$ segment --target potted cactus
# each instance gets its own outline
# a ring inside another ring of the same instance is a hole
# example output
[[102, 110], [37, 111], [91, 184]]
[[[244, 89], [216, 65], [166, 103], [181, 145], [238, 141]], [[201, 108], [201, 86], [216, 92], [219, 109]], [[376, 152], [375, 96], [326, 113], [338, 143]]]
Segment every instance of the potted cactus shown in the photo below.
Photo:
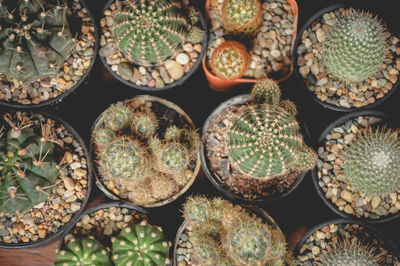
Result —
[[335, 5], [326, 8], [314, 15], [305, 25], [300, 33], [296, 43], [294, 63], [297, 77], [313, 98], [324, 107], [341, 111], [349, 111], [359, 108], [371, 108], [383, 102], [397, 88], [400, 65], [396, 62], [400, 60], [399, 55], [396, 51], [400, 45], [399, 40], [379, 18], [365, 10], [359, 10], [343, 5]]
[[77, 1], [37, 0], [33, 1], [13, 0], [2, 0], [0, 4], [1, 37], [0, 58], [0, 106], [30, 108], [59, 103], [65, 97], [73, 92], [87, 77], [93, 65], [97, 47], [97, 32], [93, 22], [93, 18], [87, 8], [84, 0]]
[[316, 153], [304, 143], [296, 117], [297, 113], [295, 104], [288, 100], [281, 100], [279, 87], [274, 80], [259, 80], [253, 87], [251, 95], [241, 95], [230, 99], [220, 105], [208, 118], [203, 127], [203, 145], [200, 153], [204, 170], [211, 183], [231, 199], [240, 199], [255, 202], [273, 200], [285, 196], [297, 186], [307, 171], [313, 168], [316, 162]]
[[[281, 81], [287, 79], [292, 73], [291, 57], [297, 30], [297, 3], [291, 0], [285, 1], [235, 0], [225, 0], [221, 1], [206, 0], [206, 13], [209, 20], [209, 44], [207, 50], [207, 56], [203, 58], [203, 68], [210, 85], [213, 89], [224, 91], [235, 85], [243, 83], [254, 83], [256, 79], [268, 77]], [[221, 50], [225, 51], [224, 56], [217, 56]], [[221, 60], [222, 64], [216, 60], [217, 57]], [[232, 46], [233, 42], [237, 44]]]
[[400, 177], [398, 169], [400, 150], [398, 123], [384, 114], [377, 112], [365, 111], [345, 116], [332, 123], [321, 135], [319, 143], [317, 168], [313, 172], [314, 183], [320, 195], [330, 208], [343, 217], [355, 217], [374, 222], [380, 222], [393, 219], [399, 215], [400, 199]]
[[356, 220], [348, 219], [338, 219], [325, 222], [314, 227], [300, 240], [296, 247], [294, 252], [297, 261], [297, 265], [324, 265], [328, 266], [339, 265], [398, 265], [400, 257], [393, 243], [373, 227]]
[[170, 242], [166, 240], [163, 231], [161, 227], [149, 224], [146, 212], [142, 209], [136, 207], [114, 203], [109, 203], [100, 205], [85, 212], [67, 234], [65, 234], [58, 248], [55, 265], [75, 265], [80, 263], [84, 265], [134, 265], [134, 263], [142, 263], [142, 265], [169, 265], [169, 256]]
[[192, 74], [199, 65], [204, 54], [207, 42], [205, 22], [201, 15], [189, 1], [170, 0], [152, 1], [131, 1], [109, 0], [103, 11], [104, 17], [99, 21], [103, 32], [99, 43], [102, 47], [99, 52], [101, 60], [106, 67], [118, 80], [131, 87], [143, 90], [155, 91], [168, 89], [181, 84]]
[[286, 248], [285, 238], [281, 231], [273, 219], [263, 210], [252, 207], [234, 205], [228, 201], [217, 198], [212, 199], [208, 199], [202, 196], [189, 197], [184, 205], [183, 210], [185, 221], [179, 229], [175, 240], [174, 257], [174, 265], [269, 265], [274, 262], [277, 265], [293, 265], [294, 260]]
[[198, 158], [198, 148], [200, 144], [199, 135], [193, 123], [184, 111], [171, 102], [155, 97], [145, 95], [112, 105], [102, 113], [93, 126], [91, 146], [91, 151], [97, 166], [96, 170], [97, 184], [110, 198], [122, 200], [146, 207], [154, 207], [163, 205], [171, 202], [184, 193], [193, 184], [200, 167], [200, 162]]
[[81, 138], [69, 125], [60, 119], [49, 115], [35, 114], [30, 114], [22, 112], [3, 113], [0, 123], [0, 188], [0, 224], [1, 230], [0, 247], [9, 248], [31, 247], [45, 244], [57, 237], [85, 207], [91, 187], [91, 167], [87, 150]]

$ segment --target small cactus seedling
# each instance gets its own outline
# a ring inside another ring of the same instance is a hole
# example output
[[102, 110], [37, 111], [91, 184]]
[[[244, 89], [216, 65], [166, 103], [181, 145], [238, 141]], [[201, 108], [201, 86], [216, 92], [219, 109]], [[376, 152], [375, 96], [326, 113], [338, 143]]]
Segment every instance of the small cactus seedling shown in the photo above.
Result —
[[147, 112], [143, 113], [136, 113], [133, 118], [131, 122], [131, 131], [135, 133], [144, 138], [149, 138], [153, 136], [158, 126], [158, 122], [156, 117], [154, 113], [150, 112]]
[[258, 81], [257, 81], [253, 87], [251, 93], [252, 97], [252, 101], [258, 103], [265, 103], [263, 102], [273, 105], [277, 105], [280, 103], [281, 97], [281, 92], [279, 86], [277, 82], [271, 79], [263, 79]]
[[211, 202], [207, 198], [200, 196], [196, 196], [194, 197], [189, 197], [185, 203], [184, 206], [183, 213], [186, 220], [191, 224], [195, 225], [199, 225], [205, 222], [210, 217], [211, 213]]
[[99, 150], [103, 149], [111, 140], [115, 138], [115, 133], [108, 128], [104, 127], [99, 127], [93, 131], [92, 136]]
[[121, 102], [116, 103], [118, 104], [114, 104], [109, 107], [106, 111], [104, 115], [104, 123], [105, 127], [106, 127], [112, 131], [117, 131], [122, 129], [128, 126], [131, 120], [133, 115], [132, 110], [123, 103]]
[[192, 24], [194, 25], [195, 24], [199, 21], [200, 13], [201, 12], [197, 11], [194, 7], [189, 7], [188, 10], [188, 17], [191, 23]]
[[371, 129], [369, 128], [352, 143], [346, 152], [344, 163], [344, 168], [346, 176], [348, 180], [355, 190], [370, 196], [385, 196], [399, 189], [400, 185], [400, 148], [399, 131], [386, 130], [382, 129]]
[[83, 239], [73, 240], [67, 244], [65, 249], [60, 249], [57, 253], [55, 264], [57, 266], [68, 266], [83, 265], [108, 266], [112, 266], [109, 252], [103, 245], [93, 238], [87, 238]]
[[242, 43], [235, 41], [226, 41], [217, 47], [214, 51], [212, 55], [211, 62], [211, 67], [214, 74], [219, 77], [225, 79], [235, 79], [239, 78], [243, 76], [247, 70], [249, 65], [249, 55], [247, 52], [246, 48]]
[[164, 0], [152, 1], [148, 0], [136, 1], [129, 0], [125, 9], [121, 12], [115, 15], [115, 21], [116, 25], [113, 29], [113, 33], [118, 43], [119, 49], [126, 58], [136, 64], [146, 66], [159, 65], [176, 54], [181, 47], [186, 37], [187, 29], [187, 22], [181, 12], [181, 4], [177, 1]]
[[71, 51], [75, 45], [68, 24], [66, 14], [68, 8], [64, 5], [55, 5], [43, 0], [2, 0], [0, 3], [0, 72], [6, 75], [7, 79], [11, 81], [15, 80], [20, 83], [27, 84], [41, 78], [52, 76], [56, 76], [59, 72], [65, 61], [70, 55]]
[[194, 26], [188, 31], [187, 38], [186, 40], [191, 43], [194, 44], [201, 43], [205, 35], [205, 31], [196, 26]]
[[262, 21], [262, 11], [261, 4], [260, 0], [224, 0], [222, 6], [222, 19], [224, 27], [228, 32], [235, 34], [253, 34], [259, 27]]
[[157, 266], [169, 264], [169, 253], [170, 243], [165, 238], [161, 227], [149, 225], [145, 219], [139, 224], [131, 225], [123, 229], [118, 236], [112, 239], [112, 259], [115, 265], [130, 265]]
[[328, 32], [327, 37], [323, 45], [323, 60], [329, 72], [334, 76], [348, 83], [354, 83], [361, 82], [365, 80], [376, 73], [384, 62], [388, 52], [388, 33], [383, 25], [369, 13], [352, 10], [339, 17], [336, 23]]

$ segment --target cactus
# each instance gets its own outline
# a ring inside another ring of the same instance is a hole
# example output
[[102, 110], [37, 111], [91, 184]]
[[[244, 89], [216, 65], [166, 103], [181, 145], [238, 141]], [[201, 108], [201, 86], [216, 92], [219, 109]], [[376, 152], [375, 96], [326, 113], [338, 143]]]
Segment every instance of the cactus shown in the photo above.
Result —
[[252, 34], [256, 32], [260, 25], [262, 21], [262, 10], [260, 0], [224, 0], [222, 6], [222, 19], [224, 28], [229, 32], [235, 34]]
[[284, 101], [280, 101], [279, 106], [286, 110], [288, 113], [294, 117], [298, 114], [297, 108], [295, 104], [292, 101], [288, 100], [282, 100]]
[[350, 145], [346, 151], [344, 163], [344, 169], [346, 177], [355, 190], [370, 196], [385, 196], [399, 189], [400, 185], [400, 149], [399, 130], [395, 131], [383, 129], [371, 129], [369, 128]]
[[195, 24], [199, 21], [200, 13], [201, 12], [197, 11], [194, 7], [189, 7], [188, 10], [188, 17], [191, 23], [192, 24], [194, 25]]
[[90, 238], [83, 239], [73, 240], [67, 244], [65, 249], [59, 250], [56, 257], [55, 266], [65, 266], [84, 265], [107, 266], [111, 266], [113, 265], [111, 261], [109, 252], [103, 245], [93, 238], [89, 237]]
[[376, 73], [384, 62], [388, 52], [388, 39], [389, 35], [386, 30], [385, 26], [379, 22], [377, 18], [373, 18], [371, 14], [359, 11], [352, 10], [339, 17], [336, 23], [328, 32], [327, 37], [323, 44], [323, 60], [328, 70], [332, 75], [345, 82], [350, 83], [354, 83], [361, 82], [365, 80]]
[[172, 195], [176, 194], [179, 190], [177, 183], [174, 178], [172, 178], [167, 175], [163, 175], [159, 175], [154, 177], [149, 180], [150, 184], [152, 197], [158, 201], [158, 200], [162, 200], [166, 199]]
[[28, 84], [38, 79], [57, 75], [63, 65], [65, 60], [69, 57], [75, 44], [68, 25], [66, 16], [67, 6], [59, 4], [54, 5], [42, 0], [2, 0], [0, 3], [0, 40], [1, 44], [0, 49], [0, 72], [6, 75], [7, 79], [11, 81], [15, 80], [21, 84]]
[[161, 227], [149, 225], [145, 219], [140, 224], [130, 225], [122, 230], [117, 237], [112, 238], [112, 259], [115, 265], [142, 265], [157, 266], [169, 264], [169, 251], [170, 243], [166, 241]]
[[5, 120], [13, 127], [4, 135], [0, 134], [0, 212], [5, 212], [11, 214], [24, 214], [38, 204], [47, 200], [52, 186], [54, 185], [59, 173], [58, 167], [53, 154], [54, 147], [52, 143], [48, 141], [42, 140], [40, 136], [36, 135], [30, 124], [17, 127], [4, 115]]
[[211, 204], [212, 204], [207, 198], [200, 196], [196, 196], [194, 197], [188, 197], [187, 201], [185, 202], [184, 207], [183, 213], [185, 218], [189, 223], [194, 225], [198, 225], [203, 223], [209, 218], [211, 210]]
[[249, 64], [249, 55], [246, 50], [246, 47], [242, 43], [235, 41], [226, 41], [218, 46], [214, 51], [211, 58], [211, 67], [214, 74], [219, 77], [225, 79], [236, 79], [242, 77], [245, 73], [248, 68]]
[[98, 151], [99, 150], [104, 149], [104, 148], [111, 140], [115, 138], [115, 136], [114, 132], [109, 129], [105, 127], [99, 127], [94, 130], [92, 134], [92, 137], [97, 146]]
[[112, 131], [116, 131], [121, 130], [129, 125], [133, 115], [132, 110], [123, 103], [121, 102], [117, 102], [119, 103], [111, 105], [105, 112], [104, 115], [104, 123], [105, 127], [106, 127]]
[[150, 112], [147, 112], [143, 113], [136, 113], [133, 118], [131, 122], [131, 131], [135, 133], [144, 138], [149, 138], [154, 135], [158, 125], [158, 122], [156, 117], [154, 113]]
[[159, 65], [176, 54], [181, 47], [186, 37], [187, 29], [187, 22], [181, 13], [181, 4], [178, 2], [167, 0], [152, 1], [148, 0], [136, 1], [129, 0], [123, 11], [115, 15], [115, 25], [112, 31], [117, 41], [119, 49], [126, 58], [136, 64], [146, 66]]
[[187, 38], [186, 40], [191, 43], [194, 44], [201, 43], [205, 35], [205, 31], [196, 26], [194, 26], [188, 31]]
[[278, 105], [280, 101], [281, 97], [281, 92], [279, 86], [277, 82], [271, 79], [263, 79], [258, 81], [257, 81], [253, 87], [251, 93], [252, 97], [252, 101], [258, 103], [263, 103], [265, 102], [272, 105]]

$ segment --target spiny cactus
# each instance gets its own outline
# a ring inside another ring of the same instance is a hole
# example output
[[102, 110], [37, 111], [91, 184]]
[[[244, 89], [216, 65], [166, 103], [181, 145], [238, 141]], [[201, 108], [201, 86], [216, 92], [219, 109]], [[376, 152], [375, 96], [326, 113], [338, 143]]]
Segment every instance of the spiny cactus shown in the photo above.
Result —
[[123, 129], [123, 128], [128, 126], [133, 114], [131, 109], [121, 102], [112, 105], [105, 111], [104, 118], [104, 125], [108, 128], [113, 131], [117, 131]]
[[323, 60], [329, 72], [334, 76], [346, 82], [351, 83], [361, 82], [365, 80], [376, 73], [384, 62], [388, 52], [388, 34], [384, 25], [379, 22], [377, 18], [366, 12], [352, 10], [339, 17], [336, 23], [328, 32], [327, 37], [323, 44]]
[[133, 118], [131, 122], [131, 131], [139, 135], [140, 136], [145, 138], [149, 138], [154, 135], [158, 125], [158, 122], [156, 117], [154, 113], [150, 112], [145, 112], [143, 113], [136, 113]]
[[353, 187], [356, 190], [367, 195], [376, 196], [384, 196], [399, 189], [400, 185], [400, 147], [399, 130], [394, 131], [383, 129], [367, 129], [364, 133], [357, 138], [349, 147], [346, 152], [344, 163], [344, 168], [347, 179]]
[[57, 253], [55, 264], [57, 266], [67, 266], [84, 265], [107, 266], [111, 266], [113, 265], [111, 261], [109, 251], [99, 242], [90, 236], [89, 238], [83, 239], [73, 240], [66, 245], [65, 249], [59, 250]]
[[253, 102], [262, 103], [266, 102], [267, 103], [273, 105], [278, 105], [281, 99], [281, 92], [279, 86], [277, 82], [271, 79], [263, 79], [258, 81], [257, 81], [253, 87], [251, 93]]
[[115, 133], [108, 128], [104, 127], [99, 127], [93, 131], [92, 136], [94, 140], [94, 141], [97, 145], [98, 149], [103, 149], [111, 140], [115, 138]]
[[130, 225], [122, 230], [117, 237], [112, 238], [112, 259], [115, 265], [142, 265], [157, 266], [169, 264], [169, 251], [170, 243], [166, 241], [161, 227], [149, 225], [145, 219], [140, 224]]
[[25, 84], [31, 83], [37, 79], [52, 76], [56, 76], [59, 72], [65, 61], [70, 55], [71, 51], [75, 45], [68, 24], [66, 16], [67, 6], [60, 4], [53, 4], [49, 1], [39, 0], [0, 0], [0, 72], [6, 75], [7, 79], [11, 81], [15, 80], [20, 83]]
[[36, 205], [47, 200], [51, 189], [59, 175], [59, 171], [53, 153], [54, 147], [52, 143], [48, 141], [42, 141], [40, 136], [36, 134], [30, 124], [17, 126], [4, 116], [5, 120], [10, 124], [11, 128], [5, 135], [0, 134], [0, 212], [5, 212], [11, 214], [23, 214], [31, 209]]
[[283, 100], [279, 102], [279, 106], [286, 110], [286, 111], [294, 117], [298, 114], [298, 113], [296, 105], [292, 101], [288, 100]]
[[224, 0], [222, 6], [222, 19], [224, 28], [229, 32], [236, 34], [251, 34], [255, 32], [259, 27], [262, 21], [262, 11], [261, 4], [260, 0]]
[[184, 205], [183, 212], [185, 218], [190, 224], [197, 225], [204, 223], [210, 216], [211, 214], [211, 205], [212, 203], [207, 198], [200, 196], [197, 196], [193, 197], [188, 197]]
[[187, 38], [186, 40], [191, 43], [194, 44], [201, 43], [205, 35], [205, 31], [196, 26], [194, 26], [188, 31]]
[[130, 0], [126, 2], [126, 8], [121, 12], [115, 15], [115, 26], [113, 29], [113, 33], [118, 43], [119, 48], [125, 57], [136, 64], [146, 66], [159, 65], [176, 54], [181, 47], [186, 37], [187, 26], [187, 22], [181, 12], [181, 4], [177, 1], [164, 0], [154, 1], [147, 0], [135, 1]]
[[214, 74], [219, 77], [225, 79], [236, 79], [242, 77], [245, 73], [248, 68], [249, 64], [249, 55], [247, 52], [246, 48], [242, 43], [235, 41], [226, 41], [218, 46], [214, 51], [212, 55], [211, 62], [211, 67]]
[[196, 24], [199, 20], [200, 14], [200, 12], [195, 9], [195, 8], [191, 6], [191, 7], [188, 8], [188, 17], [192, 25]]

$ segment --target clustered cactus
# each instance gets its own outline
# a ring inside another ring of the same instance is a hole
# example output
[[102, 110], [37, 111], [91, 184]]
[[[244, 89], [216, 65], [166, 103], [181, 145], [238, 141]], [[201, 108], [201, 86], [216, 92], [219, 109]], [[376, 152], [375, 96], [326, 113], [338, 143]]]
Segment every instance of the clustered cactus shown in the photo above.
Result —
[[311, 169], [316, 165], [317, 156], [315, 152], [305, 144], [301, 135], [295, 116], [297, 112], [294, 104], [288, 100], [280, 102], [280, 94], [278, 85], [274, 81], [268, 80], [256, 82], [252, 92], [253, 98], [253, 102], [246, 107], [243, 112], [238, 114], [228, 132], [228, 155], [229, 159], [235, 168], [241, 172], [246, 177], [258, 179], [270, 179], [286, 175], [291, 171], [306, 171]]
[[373, 129], [369, 128], [353, 142], [346, 151], [344, 166], [346, 177], [354, 189], [369, 196], [385, 196], [399, 189], [400, 185], [400, 146], [399, 131], [388, 130], [384, 129]]
[[222, 19], [224, 27], [228, 32], [235, 34], [251, 34], [255, 32], [259, 27], [262, 21], [262, 15], [261, 0], [224, 0], [222, 6]]
[[47, 200], [51, 189], [59, 174], [58, 166], [53, 153], [54, 148], [53, 144], [36, 134], [29, 121], [18, 125], [14, 124], [5, 114], [3, 118], [7, 121], [11, 128], [6, 132], [0, 132], [0, 212], [12, 214], [24, 214], [38, 204]]
[[286, 243], [283, 235], [278, 228], [267, 224], [238, 205], [233, 205], [228, 201], [217, 198], [210, 200], [201, 196], [189, 197], [185, 204], [183, 212], [188, 225], [192, 228], [188, 238], [193, 245], [193, 253], [191, 254], [200, 265], [280, 265], [291, 264], [293, 259], [286, 249]]
[[194, 26], [188, 31], [187, 36], [187, 41], [193, 44], [201, 43], [205, 35], [205, 31], [196, 26]]
[[63, 66], [65, 61], [69, 56], [75, 44], [74, 40], [71, 35], [66, 16], [67, 7], [55, 1], [33, 0], [0, 0], [0, 73], [5, 74], [8, 80], [17, 82], [23, 84], [28, 84], [38, 79], [57, 75]]
[[146, 205], [166, 199], [176, 194], [184, 186], [190, 178], [186, 171], [189, 164], [196, 156], [200, 141], [197, 131], [187, 127], [180, 128], [172, 124], [165, 125], [165, 118], [159, 118], [150, 110], [136, 110], [125, 104], [120, 102], [107, 109], [104, 113], [104, 123], [95, 129], [92, 136], [96, 147], [99, 174], [108, 188], [121, 197], [140, 205]]
[[376, 73], [384, 62], [388, 52], [388, 39], [389, 35], [384, 25], [379, 22], [377, 18], [366, 12], [352, 10], [339, 17], [335, 25], [331, 27], [323, 44], [323, 60], [328, 70], [332, 75], [341, 80], [348, 83], [356, 83], [364, 81]]

